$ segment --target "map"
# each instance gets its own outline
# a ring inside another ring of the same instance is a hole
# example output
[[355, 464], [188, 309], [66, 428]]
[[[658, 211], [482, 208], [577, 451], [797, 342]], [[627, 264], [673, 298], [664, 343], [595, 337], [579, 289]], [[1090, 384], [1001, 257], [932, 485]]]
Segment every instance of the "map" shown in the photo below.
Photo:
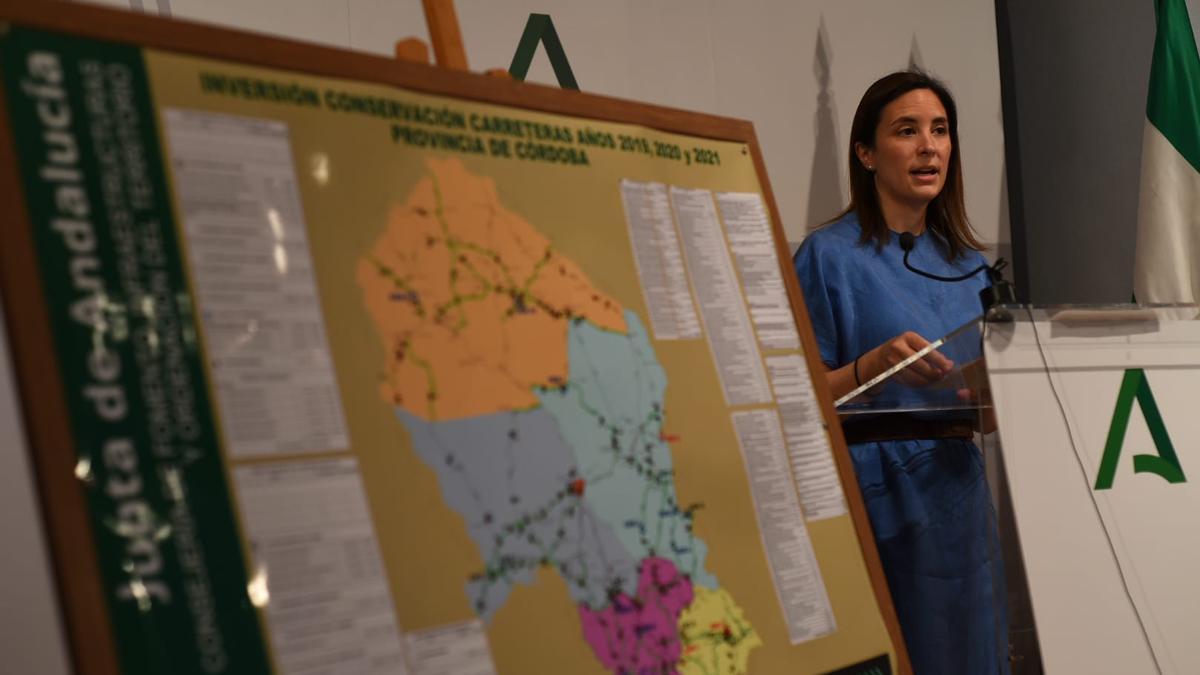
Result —
[[502, 205], [492, 178], [472, 175], [458, 159], [429, 159], [426, 173], [403, 204], [393, 209], [386, 229], [358, 264], [358, 283], [388, 356], [378, 391], [410, 435], [414, 450], [437, 474], [443, 499], [460, 516], [486, 564], [466, 581], [463, 589], [478, 616], [488, 622], [518, 584], [532, 584], [537, 568], [554, 569], [575, 601], [582, 635], [597, 659], [613, 673], [745, 673], [750, 653], [763, 642], [733, 598], [705, 566], [707, 545], [692, 532], [703, 505], [678, 502], [664, 396], [668, 383], [640, 317], [594, 286], [578, 264], [557, 252], [532, 224]]

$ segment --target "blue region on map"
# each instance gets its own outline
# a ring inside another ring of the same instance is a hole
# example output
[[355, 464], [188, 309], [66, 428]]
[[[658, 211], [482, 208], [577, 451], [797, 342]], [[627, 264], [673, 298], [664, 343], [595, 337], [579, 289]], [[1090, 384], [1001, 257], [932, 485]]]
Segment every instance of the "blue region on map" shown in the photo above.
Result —
[[504, 604], [516, 583], [531, 584], [537, 567], [553, 568], [566, 582], [572, 599], [599, 610], [617, 593], [635, 594], [638, 580], [637, 563], [608, 520], [598, 515], [584, 498], [587, 489], [578, 470], [574, 453], [568, 448], [554, 417], [546, 409], [489, 415], [442, 422], [429, 422], [396, 408], [397, 417], [408, 430], [417, 455], [436, 471], [445, 503], [464, 518], [470, 537], [479, 547], [485, 566], [468, 581], [466, 591], [476, 613], [486, 621]]
[[545, 410], [552, 414], [573, 453], [586, 486], [584, 499], [601, 521], [612, 523], [623, 546], [634, 559], [657, 557], [670, 559], [679, 571], [690, 576], [693, 582], [716, 590], [718, 581], [704, 569], [706, 545], [692, 534], [692, 509], [677, 502], [671, 449], [663, 439], [663, 400], [667, 382], [665, 371], [657, 360], [647, 334], [637, 314], [626, 309], [627, 334], [608, 332], [583, 321], [574, 321], [569, 333], [569, 377], [565, 386], [544, 388], [536, 392]]

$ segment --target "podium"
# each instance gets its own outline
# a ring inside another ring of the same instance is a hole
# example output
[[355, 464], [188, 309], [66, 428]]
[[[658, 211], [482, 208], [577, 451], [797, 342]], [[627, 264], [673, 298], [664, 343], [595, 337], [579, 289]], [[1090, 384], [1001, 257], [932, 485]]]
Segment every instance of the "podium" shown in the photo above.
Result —
[[[940, 413], [944, 416], [969, 418], [992, 407], [985, 399], [986, 386], [980, 345], [985, 323], [996, 318], [981, 315], [969, 321], [945, 336], [932, 340], [929, 345], [834, 402], [843, 424], [855, 424], [873, 418], [886, 421], [897, 415], [927, 417], [932, 413]], [[939, 370], [936, 376], [929, 375], [930, 368]], [[998, 311], [994, 316], [1005, 316]]]
[[[1200, 641], [1194, 640], [1194, 627], [1200, 620], [1200, 529], [1196, 525], [1200, 502], [1200, 309], [1193, 305], [1009, 306], [994, 307], [836, 402], [845, 429], [897, 426], [897, 420], [964, 420], [983, 433], [981, 445], [997, 475], [991, 477], [996, 498], [1010, 585], [1010, 619], [1015, 630], [1021, 627], [1020, 587], [1027, 584], [1038, 646], [1030, 650], [1049, 673], [1200, 673]], [[929, 382], [927, 365], [953, 363], [941, 378]], [[1020, 648], [1012, 672], [1039, 672], [1035, 663], [1020, 663]], [[1010, 515], [1015, 528], [1008, 533], [1004, 525]]]

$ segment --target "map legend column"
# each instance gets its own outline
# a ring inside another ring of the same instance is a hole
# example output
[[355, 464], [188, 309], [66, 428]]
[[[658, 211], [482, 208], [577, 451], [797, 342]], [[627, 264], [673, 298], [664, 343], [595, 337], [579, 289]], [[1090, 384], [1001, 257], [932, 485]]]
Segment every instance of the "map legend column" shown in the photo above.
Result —
[[778, 416], [773, 409], [733, 412], [731, 416], [746, 466], [763, 543], [792, 644], [798, 644], [833, 633], [836, 627], [832, 609], [790, 475], [788, 460]]
[[701, 326], [694, 307], [679, 242], [673, 222], [667, 188], [664, 184], [623, 180], [621, 184], [622, 198], [636, 265], [649, 313], [655, 340], [701, 338]]
[[672, 187], [670, 193], [684, 242], [684, 248], [691, 279], [728, 405], [745, 405], [771, 402], [771, 393], [737, 278], [713, 204], [712, 193], [706, 190], [691, 190]]
[[356, 461], [350, 458], [241, 466], [235, 473], [242, 514], [259, 580], [251, 583], [251, 592], [264, 607], [276, 659], [283, 675], [327, 675], [329, 662], [339, 663], [337, 672], [364, 675], [402, 674], [406, 672], [400, 637], [384, 567]]
[[763, 349], [795, 350], [800, 348], [800, 342], [783, 278], [767, 212], [760, 195], [753, 193], [717, 193], [717, 202], [744, 285], [753, 321]]
[[339, 390], [336, 382], [292, 158], [288, 126], [280, 122], [171, 109], [164, 116], [199, 313], [206, 339], [209, 365], [214, 378], [224, 434], [231, 455], [236, 458], [346, 449], [349, 443]]
[[801, 499], [801, 505], [807, 520], [812, 521], [844, 515], [847, 511], [845, 497], [833, 458], [832, 450], [804, 357], [798, 354], [767, 357], [766, 362], [783, 427], [791, 467]]

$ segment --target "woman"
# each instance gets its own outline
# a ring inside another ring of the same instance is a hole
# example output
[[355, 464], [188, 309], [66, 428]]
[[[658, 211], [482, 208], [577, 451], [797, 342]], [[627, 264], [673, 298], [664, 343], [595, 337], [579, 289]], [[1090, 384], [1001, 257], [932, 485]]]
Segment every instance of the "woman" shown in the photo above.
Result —
[[[943, 84], [920, 72], [896, 72], [877, 81], [865, 92], [853, 119], [850, 143], [851, 203], [840, 216], [808, 235], [794, 261], [834, 398], [850, 391], [981, 313], [979, 293], [989, 282], [982, 273], [958, 284], [927, 279], [905, 268], [898, 235], [906, 232], [915, 236], [909, 262], [918, 269], [943, 276], [958, 276], [982, 264], [981, 244], [973, 234], [965, 214], [955, 102]], [[1008, 673], [1003, 574], [981, 454], [962, 426], [925, 421], [919, 432], [897, 433], [897, 440], [851, 443], [850, 451], [912, 664], [917, 675]], [[910, 381], [931, 382], [943, 377], [954, 364], [936, 353], [908, 369]]]

